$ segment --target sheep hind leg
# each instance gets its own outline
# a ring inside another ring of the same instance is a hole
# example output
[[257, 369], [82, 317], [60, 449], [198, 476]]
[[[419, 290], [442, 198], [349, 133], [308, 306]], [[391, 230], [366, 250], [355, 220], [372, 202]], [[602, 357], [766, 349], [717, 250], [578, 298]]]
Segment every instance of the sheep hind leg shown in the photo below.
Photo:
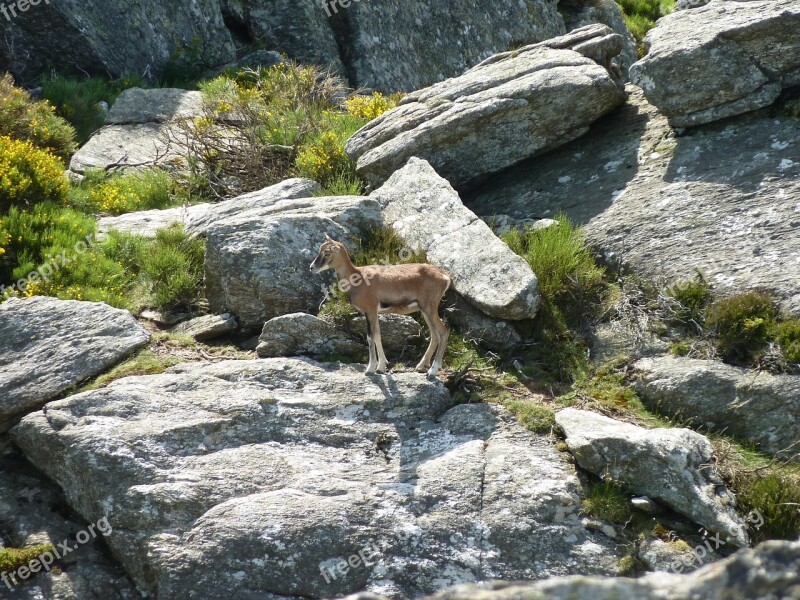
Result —
[[423, 357], [416, 367], [416, 372], [427, 372], [431, 367], [431, 362], [437, 349], [439, 338], [426, 311], [421, 311], [430, 332], [430, 343]]

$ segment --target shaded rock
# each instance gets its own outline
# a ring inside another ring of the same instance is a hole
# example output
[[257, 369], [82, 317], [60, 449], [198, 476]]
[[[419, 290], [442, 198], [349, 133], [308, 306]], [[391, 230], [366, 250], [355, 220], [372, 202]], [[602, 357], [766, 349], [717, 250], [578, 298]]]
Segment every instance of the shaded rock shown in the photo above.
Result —
[[427, 160], [445, 178], [457, 188], [532, 156], [552, 149], [585, 134], [590, 124], [622, 102], [624, 96], [605, 66], [622, 48], [621, 37], [606, 26], [594, 25], [542, 43], [495, 55], [458, 77], [409, 94], [400, 105], [367, 124], [348, 140], [345, 151], [357, 162], [357, 170], [374, 188], [384, 182], [413, 156]]
[[633, 384], [648, 406], [657, 411], [704, 428], [724, 432], [737, 438], [757, 445], [760, 450], [768, 454], [794, 458], [798, 462], [800, 431], [800, 376], [778, 375], [731, 366], [720, 362], [679, 357], [665, 356], [639, 360], [634, 366], [637, 376]]
[[2, 533], [0, 537], [0, 547], [25, 547], [49, 544], [59, 550], [59, 544], [65, 540], [74, 544], [77, 532], [87, 532], [91, 524], [96, 537], [65, 555], [53, 565], [58, 568], [47, 572], [41, 571], [23, 582], [18, 576], [14, 579], [23, 585], [14, 585], [14, 580], [6, 573], [6, 578], [14, 589], [10, 590], [2, 581], [2, 597], [6, 600], [81, 600], [87, 598], [101, 598], [109, 600], [134, 600], [142, 597], [120, 565], [111, 560], [102, 542], [104, 524], [88, 523], [68, 509], [61, 490], [15, 453], [4, 454], [1, 450], [2, 464], [0, 471], [0, 514], [2, 518]]
[[389, 92], [408, 91], [433, 84], [448, 77], [456, 77], [485, 58], [513, 47], [542, 41], [563, 34], [565, 29], [555, 0], [526, 0], [499, 4], [490, 0], [455, 0], [445, 3], [426, 0], [407, 0], [403, 2], [388, 0], [353, 1], [346, 7], [340, 2], [327, 3], [334, 23], [341, 23], [338, 29], [351, 58], [347, 63], [348, 71], [354, 83]]
[[594, 0], [590, 2], [583, 0], [561, 0], [558, 4], [563, 16], [567, 32], [595, 23], [605, 24], [622, 37], [622, 50], [619, 55], [612, 59], [612, 63], [621, 70], [623, 81], [628, 81], [628, 69], [638, 58], [636, 41], [626, 25], [620, 6], [613, 0]]
[[444, 178], [439, 176], [425, 160], [413, 158], [380, 188], [369, 196], [380, 204], [383, 224], [391, 226], [412, 250], [424, 250], [430, 263], [442, 268], [452, 278], [452, 288], [472, 304], [491, 317], [516, 320], [534, 317], [539, 304], [538, 282], [526, 261], [511, 251], [505, 243], [498, 239], [487, 225], [463, 205], [458, 195]]
[[60, 300], [47, 297], [33, 297], [28, 299], [11, 298], [0, 305], [0, 432], [5, 431], [26, 413], [38, 409], [49, 400], [89, 378], [99, 374], [147, 344], [150, 336], [127, 311], [112, 308], [102, 303]]
[[[430, 332], [419, 324], [413, 317], [405, 315], [384, 314], [379, 316], [382, 343], [388, 356], [395, 358], [401, 355], [411, 347], [420, 345], [426, 338], [430, 340]], [[358, 316], [349, 321], [348, 326], [366, 345], [367, 333], [366, 317]]]
[[676, 0], [675, 10], [685, 10], [699, 7], [704, 6], [712, 0]]
[[265, 323], [256, 350], [259, 356], [265, 358], [295, 356], [302, 355], [316, 357], [327, 357], [331, 355], [362, 356], [365, 350], [365, 345], [355, 340], [345, 332], [324, 320], [306, 313], [293, 313], [272, 318]]
[[606, 263], [641, 277], [672, 283], [692, 279], [697, 268], [722, 295], [756, 287], [774, 291], [787, 311], [800, 315], [800, 249], [798, 201], [800, 197], [800, 132], [795, 117], [757, 113], [695, 128], [676, 138], [665, 118], [654, 109], [634, 86], [628, 86], [629, 102], [597, 123], [588, 135], [560, 149], [514, 167], [463, 198], [466, 205], [479, 214], [504, 213], [516, 218], [548, 218], [561, 211], [583, 226], [590, 243]]
[[271, 186], [228, 200], [224, 200], [217, 203], [202, 203], [188, 206], [165, 209], [133, 212], [111, 217], [101, 217], [98, 221], [98, 231], [101, 236], [113, 229], [153, 238], [157, 230], [168, 226], [173, 223], [182, 223], [191, 234], [202, 235], [209, 226], [217, 220], [236, 215], [256, 208], [273, 206], [282, 200], [311, 197], [321, 189], [320, 185], [312, 180], [300, 178], [292, 178]]
[[671, 124], [678, 127], [693, 126], [744, 113], [772, 104], [784, 89], [800, 84], [800, 7], [795, 0], [714, 0], [707, 5], [689, 10], [677, 11], [659, 20], [656, 26], [647, 34], [648, 54], [629, 69], [631, 80], [642, 88], [649, 101], [668, 117]]
[[281, 63], [284, 59], [277, 51], [257, 50], [246, 55], [241, 58], [223, 66], [215, 71], [214, 76], [218, 76], [228, 71], [238, 71], [244, 69], [249, 69], [268, 68]]
[[[28, 8], [24, 11], [18, 10], [14, 18], [0, 20], [0, 62], [11, 71], [30, 80], [53, 68], [61, 72], [83, 75], [87, 73], [115, 78], [134, 73], [155, 78], [179, 53], [190, 60], [205, 61], [212, 65], [223, 64], [236, 58], [234, 43], [222, 17], [218, 0], [180, 0], [165, 3], [158, 0], [145, 0], [141, 2], [100, 2], [96, 0], [63, 0], [25, 3]], [[193, 40], [201, 40], [200, 56], [193, 56], [188, 44]]]
[[558, 223], [558, 221], [551, 219], [516, 219], [508, 215], [500, 214], [489, 216], [482, 216], [481, 218], [492, 230], [497, 236], [501, 236], [507, 233], [514, 228], [539, 230], [549, 227]]
[[[265, 324], [256, 349], [259, 355], [265, 358], [300, 355], [325, 358], [335, 355], [345, 356], [356, 359], [363, 359], [367, 353], [366, 338], [367, 330], [365, 317], [355, 317], [349, 323], [346, 331], [324, 320], [305, 313], [294, 313], [273, 318]], [[389, 358], [395, 358], [403, 354], [410, 345], [419, 344], [422, 340], [422, 328], [413, 318], [402, 315], [379, 315], [383, 347]]]
[[220, 315], [206, 315], [183, 322], [170, 330], [172, 333], [190, 336], [196, 340], [203, 341], [214, 339], [235, 331], [238, 329], [238, 323], [234, 315], [227, 313]]
[[623, 483], [635, 493], [646, 495], [668, 506], [711, 531], [718, 532], [725, 536], [724, 542], [746, 547], [748, 539], [745, 523], [734, 511], [735, 499], [728, 491], [722, 479], [709, 465], [713, 465], [713, 448], [706, 437], [688, 429], [646, 429], [590, 412], [568, 408], [556, 413], [556, 424], [565, 432], [567, 445], [580, 466], [600, 477], [607, 477]]
[[309, 266], [326, 234], [354, 248], [353, 236], [381, 226], [378, 202], [364, 197], [332, 197], [288, 200], [260, 209], [249, 210], [215, 222], [206, 231], [205, 281], [207, 298], [212, 313], [232, 312], [236, 314], [243, 330], [260, 330], [265, 322], [277, 316], [295, 312], [316, 312], [325, 296], [326, 283], [323, 277], [310, 273]]
[[798, 569], [800, 562], [800, 542], [784, 541], [768, 541], [753, 549], [743, 549], [727, 559], [704, 567], [690, 574], [649, 573], [638, 579], [591, 577], [561, 577], [535, 583], [490, 582], [485, 584], [457, 586], [430, 597], [427, 600], [517, 600], [521, 599], [578, 600], [640, 600], [644, 598], [657, 598], [661, 600], [693, 600], [699, 598], [724, 598], [732, 600], [741, 600], [777, 598], [796, 598], [800, 589], [800, 577]]
[[514, 328], [512, 324], [504, 320], [489, 317], [474, 307], [466, 300], [454, 292], [448, 292], [446, 299], [448, 306], [446, 310], [448, 324], [456, 328], [463, 338], [477, 341], [488, 348], [497, 351], [506, 351], [514, 348], [522, 343], [523, 338]]
[[158, 310], [150, 309], [146, 309], [138, 315], [140, 319], [151, 321], [163, 327], [168, 327], [176, 325], [191, 318], [193, 314], [186, 312], [162, 312]]
[[221, 0], [220, 4], [228, 22], [246, 33], [248, 39], [257, 40], [266, 47], [276, 50], [299, 62], [317, 64], [344, 75], [346, 70], [340, 58], [340, 51], [335, 34], [326, 11], [326, 4], [319, 0]]
[[[117, 380], [104, 389], [79, 394], [50, 405], [47, 412], [28, 416], [13, 431], [14, 439], [31, 461], [62, 486], [69, 504], [89, 521], [105, 516], [114, 529], [107, 543], [140, 587], [160, 597], [262, 597], [266, 594], [309, 597], [333, 597], [366, 589], [396, 598], [417, 597], [455, 583], [494, 578], [533, 579], [558, 574], [614, 574], [622, 551], [603, 535], [587, 530], [580, 519], [581, 489], [572, 464], [545, 439], [525, 430], [503, 408], [484, 404], [454, 405], [443, 384], [412, 372], [364, 379], [362, 367], [323, 365], [308, 360], [268, 359], [178, 365], [165, 374]], [[339, 572], [336, 565], [363, 551], [369, 560]]]

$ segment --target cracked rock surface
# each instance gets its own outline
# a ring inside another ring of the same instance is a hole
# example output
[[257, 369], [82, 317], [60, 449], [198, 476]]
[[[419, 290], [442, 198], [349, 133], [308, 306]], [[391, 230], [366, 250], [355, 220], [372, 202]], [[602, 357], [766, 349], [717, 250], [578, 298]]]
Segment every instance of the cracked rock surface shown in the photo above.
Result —
[[105, 541], [138, 585], [156, 598], [254, 598], [334, 597], [367, 589], [394, 598], [418, 597], [455, 584], [492, 579], [537, 579], [566, 574], [615, 574], [621, 553], [610, 539], [586, 528], [578, 515], [582, 492], [572, 464], [545, 438], [524, 430], [513, 417], [495, 405], [455, 405], [443, 385], [413, 372], [365, 378], [360, 367], [325, 365], [298, 358], [183, 364], [163, 374], [118, 380], [106, 388], [75, 395], [25, 418], [13, 431], [14, 440], [30, 460], [63, 488], [68, 503], [89, 522], [106, 516], [114, 531]]
[[714, 0], [706, 5], [690, 10], [680, 10], [661, 18], [644, 40], [649, 46], [648, 55], [630, 67], [630, 79], [642, 88], [649, 101], [668, 117], [671, 124], [677, 127], [693, 126], [744, 113], [772, 104], [784, 89], [800, 84], [800, 4], [795, 0]]

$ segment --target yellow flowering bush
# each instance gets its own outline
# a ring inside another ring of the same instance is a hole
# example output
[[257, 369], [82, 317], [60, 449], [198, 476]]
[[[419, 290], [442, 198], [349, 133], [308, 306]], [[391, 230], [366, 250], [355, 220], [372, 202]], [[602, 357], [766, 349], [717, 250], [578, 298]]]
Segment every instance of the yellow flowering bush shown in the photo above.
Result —
[[100, 182], [93, 181], [87, 186], [87, 190], [83, 198], [77, 199], [81, 195], [79, 191], [71, 191], [71, 202], [90, 212], [97, 212], [108, 213], [116, 215], [128, 212], [161, 208], [165, 208], [172, 203], [171, 184], [168, 176], [164, 171], [158, 170], [139, 172], [111, 178]]
[[27, 91], [14, 86], [13, 79], [7, 74], [0, 79], [0, 135], [22, 140], [27, 140], [39, 148], [48, 150], [65, 162], [76, 151], [75, 131], [69, 123], [57, 115], [52, 105], [46, 101], [33, 101]]
[[324, 185], [338, 174], [352, 168], [352, 161], [344, 151], [344, 144], [347, 138], [334, 131], [326, 131], [316, 136], [308, 143], [301, 148], [296, 161], [298, 167], [303, 175], [319, 182]]
[[0, 136], [0, 213], [6, 213], [12, 205], [30, 206], [43, 201], [62, 201], [65, 197], [68, 185], [63, 175], [64, 166], [54, 155], [37, 148], [32, 143], [22, 140], [16, 140], [6, 136]]
[[389, 96], [385, 96], [379, 92], [375, 92], [370, 96], [354, 96], [345, 101], [345, 105], [347, 110], [350, 115], [370, 121], [380, 116], [387, 111], [396, 107], [404, 94], [394, 94]]

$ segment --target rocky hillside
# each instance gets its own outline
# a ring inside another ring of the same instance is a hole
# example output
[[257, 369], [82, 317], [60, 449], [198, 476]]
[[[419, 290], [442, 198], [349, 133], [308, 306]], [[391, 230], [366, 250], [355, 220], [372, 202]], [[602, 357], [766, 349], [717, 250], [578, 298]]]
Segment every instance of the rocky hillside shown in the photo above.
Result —
[[[186, 2], [20, 2], [0, 8], [0, 217], [0, 597], [15, 600], [416, 599], [611, 598], [800, 598], [800, 6], [789, 0], [717, 0], [694, 2], [535, 0], [501, 3], [362, 0], [301, 1], [213, 0]], [[438, 282], [450, 283], [437, 308], [449, 331], [441, 371], [429, 370], [436, 318], [423, 313]], [[418, 274], [391, 287], [384, 272], [365, 264]], [[369, 293], [386, 312], [370, 320]]]

